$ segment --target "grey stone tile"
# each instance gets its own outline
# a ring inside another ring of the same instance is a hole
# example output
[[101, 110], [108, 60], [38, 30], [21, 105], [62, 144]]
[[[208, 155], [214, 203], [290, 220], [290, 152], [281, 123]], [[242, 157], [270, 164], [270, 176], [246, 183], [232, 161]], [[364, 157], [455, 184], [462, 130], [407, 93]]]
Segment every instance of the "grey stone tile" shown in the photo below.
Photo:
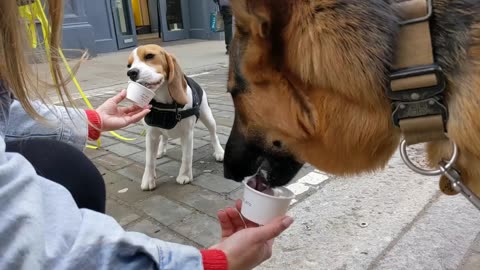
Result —
[[464, 264], [459, 270], [478, 270], [478, 269], [480, 265], [480, 253], [475, 253], [467, 258]]
[[218, 127], [218, 125], [229, 127], [232, 127], [233, 125], [233, 118], [226, 118], [222, 117], [218, 117], [216, 118], [215, 119]]
[[207, 248], [219, 242], [220, 240], [220, 226], [217, 220], [208, 216], [200, 213], [196, 213], [168, 227], [179, 233], [200, 244], [202, 247]]
[[181, 185], [177, 183], [174, 177], [173, 177], [168, 181], [163, 182], [158, 185], [157, 186], [156, 190], [153, 191], [153, 193], [164, 196], [165, 197], [171, 200], [178, 201], [183, 197], [188, 196], [186, 195], [191, 196], [188, 194], [198, 192], [201, 188], [197, 186], [190, 184], [185, 185]]
[[134, 144], [142, 148], [143, 149], [145, 149], [146, 144], [145, 142], [145, 138], [144, 136], [140, 136], [139, 138], [138, 136], [136, 140], [131, 143]]
[[[134, 163], [124, 168], [117, 171], [115, 171], [121, 175], [122, 175], [135, 182], [140, 183], [142, 179], [144, 171], [145, 168], [143, 164]], [[157, 170], [156, 173], [157, 178], [156, 176], [157, 183], [165, 180], [165, 178], [161, 178], [166, 175], [164, 172]]]
[[88, 158], [93, 159], [100, 156], [108, 154], [108, 152], [100, 148], [96, 149], [85, 148], [84, 153]]
[[104, 179], [106, 185], [107, 193], [120, 199], [128, 203], [133, 203], [139, 201], [144, 200], [154, 195], [152, 192], [146, 192], [141, 190], [140, 183], [134, 182], [123, 176], [116, 173], [110, 171], [106, 171], [103, 175]]
[[229, 135], [219, 134], [217, 134], [220, 142], [222, 145], [226, 145], [227, 141], [228, 141]]
[[156, 238], [165, 241], [188, 245], [192, 245], [194, 243], [191, 241], [186, 239], [179, 234], [175, 232], [167, 227], [163, 225], [159, 225], [155, 224], [149, 220], [144, 219], [127, 227], [127, 231], [133, 231], [143, 233], [153, 238]]
[[217, 134], [222, 134], [228, 136], [230, 135], [231, 131], [231, 127], [229, 127], [221, 125], [217, 125]]
[[202, 130], [207, 131], [207, 129], [205, 125], [200, 121], [197, 122], [195, 127], [198, 129]]
[[107, 150], [116, 154], [123, 157], [142, 151], [143, 150], [139, 148], [125, 143], [119, 143], [106, 147]]
[[199, 189], [198, 191], [186, 193], [184, 196], [178, 196], [178, 201], [196, 209], [213, 217], [217, 217], [216, 216], [217, 211], [224, 208], [228, 206], [233, 206], [234, 202], [230, 200], [225, 198], [225, 197], [204, 189]]
[[136, 207], [144, 211], [145, 213], [159, 222], [167, 226], [175, 223], [180, 221], [193, 213], [193, 211], [184, 207], [176, 202], [170, 200], [162, 196], [158, 195], [154, 195], [146, 200], [136, 204]]
[[[205, 145], [197, 149], [195, 149], [194, 148], [192, 161], [195, 162], [206, 157], [208, 155], [212, 155], [213, 151], [209, 145], [206, 144], [209, 144], [205, 142]], [[169, 150], [167, 150], [167, 157], [177, 161], [181, 161], [182, 157], [182, 151], [180, 147], [176, 147], [176, 148]]]
[[[118, 141], [114, 139], [113, 138], [106, 135], [108, 133], [104, 132], [101, 137], [100, 140], [100, 147], [103, 148], [107, 147], [108, 146], [112, 145], [116, 143], [118, 143]], [[96, 142], [91, 142], [92, 146], [94, 144], [96, 147]]]
[[122, 169], [115, 171], [119, 174], [122, 175], [135, 182], [141, 183], [141, 181], [143, 174], [144, 170], [144, 166], [143, 166], [139, 164], [135, 163], [130, 165]]
[[[133, 133], [123, 129], [121, 130], [117, 130], [114, 132], [121, 136], [130, 139], [136, 139], [144, 137], [139, 134], [141, 133]], [[127, 142], [116, 137], [112, 137], [122, 142]], [[109, 135], [113, 136], [110, 132]]]
[[228, 193], [240, 187], [241, 183], [238, 183], [231, 180], [228, 180], [220, 176], [208, 173], [204, 173], [196, 178], [193, 184], [218, 193]]
[[97, 165], [100, 165], [104, 167], [109, 170], [116, 170], [124, 167], [132, 163], [132, 161], [118, 156], [114, 154], [108, 154], [96, 158], [92, 161]]
[[[145, 152], [141, 152], [137, 153], [126, 157], [137, 162], [143, 165], [145, 164], [146, 154]], [[169, 158], [166, 156], [161, 157], [163, 158], [157, 159], [156, 158], [156, 163], [157, 165], [162, 164], [173, 160]]]
[[132, 155], [127, 156], [126, 158], [130, 159], [143, 165], [145, 164], [146, 158], [146, 153], [142, 151], [137, 153], [136, 153]]
[[[181, 163], [175, 160], [168, 162], [163, 164], [157, 165], [157, 170], [159, 170], [166, 173], [167, 175], [177, 177], [180, 169]], [[194, 168], [192, 168], [193, 177], [195, 178], [197, 176], [203, 172], [197, 170]]]
[[209, 133], [208, 131], [196, 128], [195, 127], [194, 133], [194, 137], [197, 138], [201, 138], [210, 134]]
[[[206, 145], [209, 142], [195, 138], [194, 139], [194, 149], [197, 149]], [[178, 146], [181, 146], [181, 142], [179, 138], [170, 141], [168, 142], [174, 144]], [[207, 133], [208, 135], [208, 132]], [[168, 154], [168, 151], [167, 152]]]
[[122, 142], [127, 144], [134, 145], [138, 146], [139, 147], [143, 150], [145, 149], [145, 137], [141, 136], [134, 136], [135, 140], [123, 141]]
[[228, 195], [228, 198], [234, 201], [238, 200], [239, 199], [243, 199], [244, 189], [244, 187], [242, 186], [232, 192]]
[[141, 217], [138, 215], [132, 210], [120, 204], [113, 200], [107, 199], [106, 206], [106, 213], [114, 218], [121, 226], [125, 226]]
[[203, 173], [209, 173], [217, 175], [223, 177], [223, 163], [219, 162], [216, 161], [212, 155], [207, 155], [205, 158], [195, 162], [194, 161], [193, 168]]
[[[234, 107], [229, 105], [219, 104], [213, 104], [212, 103], [211, 108], [214, 108], [220, 110], [232, 112], [234, 111]], [[222, 102], [221, 100], [220, 102]]]
[[234, 116], [234, 112], [232, 111], [220, 111], [216, 113], [214, 113], [214, 117], [217, 117], [232, 118], [233, 120]]
[[145, 127], [144, 126], [140, 124], [135, 124], [137, 125], [132, 125], [125, 129], [125, 130], [134, 134], [139, 135], [145, 130]]

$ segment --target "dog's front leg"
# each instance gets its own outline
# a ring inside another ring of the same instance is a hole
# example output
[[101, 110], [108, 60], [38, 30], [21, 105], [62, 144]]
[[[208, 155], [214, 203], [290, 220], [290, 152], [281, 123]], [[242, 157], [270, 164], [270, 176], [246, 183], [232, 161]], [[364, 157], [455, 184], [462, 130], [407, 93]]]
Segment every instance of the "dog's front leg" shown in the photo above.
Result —
[[160, 141], [161, 131], [157, 128], [148, 127], [146, 135], [146, 159], [145, 170], [142, 178], [141, 189], [144, 190], [151, 190], [155, 189], [156, 185], [155, 179], [156, 175], [155, 164], [156, 156]]
[[178, 184], [186, 184], [190, 183], [193, 179], [192, 167], [193, 153], [193, 126], [188, 133], [181, 137], [182, 155], [182, 161], [180, 169], [179, 174], [176, 180]]
[[159, 159], [165, 155], [167, 150], [168, 137], [164, 135], [161, 135], [160, 137], [160, 141], [158, 149], [156, 156], [157, 159]]

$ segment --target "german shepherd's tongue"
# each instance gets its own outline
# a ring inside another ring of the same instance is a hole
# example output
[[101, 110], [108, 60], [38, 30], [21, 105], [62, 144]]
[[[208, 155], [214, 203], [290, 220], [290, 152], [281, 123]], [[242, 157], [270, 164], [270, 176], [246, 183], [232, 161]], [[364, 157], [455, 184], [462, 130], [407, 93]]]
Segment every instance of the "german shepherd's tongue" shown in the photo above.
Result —
[[270, 186], [267, 179], [267, 173], [265, 170], [259, 169], [259, 170], [256, 175], [252, 176], [247, 182], [247, 185], [256, 190], [269, 195], [274, 195], [274, 191], [273, 190]]

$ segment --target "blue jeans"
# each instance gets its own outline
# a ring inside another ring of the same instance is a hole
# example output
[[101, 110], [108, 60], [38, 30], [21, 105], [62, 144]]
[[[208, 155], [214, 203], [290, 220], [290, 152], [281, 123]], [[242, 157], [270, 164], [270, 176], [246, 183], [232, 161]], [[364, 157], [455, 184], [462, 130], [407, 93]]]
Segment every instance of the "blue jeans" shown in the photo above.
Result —
[[99, 212], [105, 213], [106, 192], [103, 177], [93, 163], [78, 149], [66, 143], [48, 139], [28, 139], [6, 143], [6, 152], [13, 152], [18, 153], [25, 157], [34, 167], [38, 175], [55, 182], [65, 187], [71, 194], [76, 203], [79, 208], [85, 208]]

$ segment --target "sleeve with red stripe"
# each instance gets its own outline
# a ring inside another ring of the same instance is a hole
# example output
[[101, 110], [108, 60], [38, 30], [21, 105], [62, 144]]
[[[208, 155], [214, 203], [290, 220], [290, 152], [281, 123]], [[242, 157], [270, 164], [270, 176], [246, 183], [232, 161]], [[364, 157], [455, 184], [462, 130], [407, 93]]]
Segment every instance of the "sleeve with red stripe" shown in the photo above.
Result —
[[102, 126], [101, 119], [98, 113], [94, 110], [85, 110], [89, 124], [88, 127], [88, 138], [93, 141], [98, 140], [101, 134], [101, 130], [100, 132]]
[[227, 258], [224, 252], [220, 250], [201, 250], [202, 258], [204, 269], [205, 270], [228, 270], [228, 265]]

